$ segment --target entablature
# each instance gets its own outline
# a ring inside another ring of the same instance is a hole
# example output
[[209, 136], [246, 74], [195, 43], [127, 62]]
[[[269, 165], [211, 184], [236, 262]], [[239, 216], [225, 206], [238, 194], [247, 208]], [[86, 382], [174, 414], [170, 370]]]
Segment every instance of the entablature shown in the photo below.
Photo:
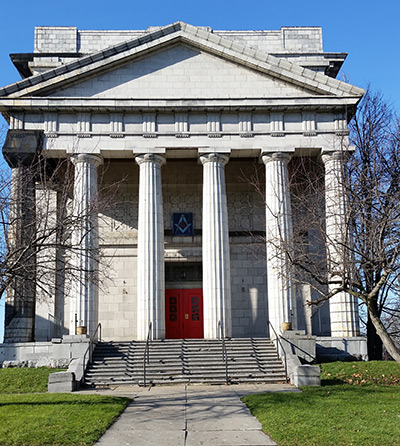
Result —
[[271, 135], [259, 135], [252, 138], [242, 138], [238, 136], [226, 135], [216, 139], [210, 139], [206, 135], [198, 136], [188, 139], [182, 139], [167, 135], [154, 139], [144, 139], [140, 136], [131, 136], [120, 139], [112, 138], [108, 136], [94, 136], [90, 138], [80, 138], [62, 135], [56, 138], [45, 136], [43, 140], [43, 149], [51, 157], [64, 157], [74, 153], [101, 153], [104, 158], [133, 158], [136, 153], [166, 153], [167, 158], [181, 159], [198, 157], [198, 153], [219, 152], [223, 153], [229, 152], [231, 158], [257, 158], [261, 152], [282, 152], [293, 153], [297, 156], [307, 156], [311, 153], [318, 153], [322, 150], [328, 151], [347, 150], [348, 144], [348, 136], [339, 136], [331, 133], [311, 137], [289, 134], [278, 138]]
[[33, 110], [24, 112], [15, 108], [9, 112], [10, 130], [42, 130], [47, 138], [56, 139], [60, 137], [85, 138], [106, 137], [110, 139], [134, 138], [141, 140], [167, 138], [185, 141], [200, 138], [216, 139], [229, 138], [250, 139], [267, 136], [279, 139], [289, 135], [311, 138], [326, 134], [346, 135], [348, 133], [346, 109], [342, 107], [336, 109], [331, 107], [326, 109], [296, 108], [263, 110], [251, 109], [217, 109], [205, 110], [201, 108], [188, 111], [179, 110], [171, 113], [166, 110], [145, 109], [145, 111], [135, 110], [128, 112], [107, 112], [100, 110], [93, 112], [66, 109], [58, 112], [50, 108], [42, 112]]

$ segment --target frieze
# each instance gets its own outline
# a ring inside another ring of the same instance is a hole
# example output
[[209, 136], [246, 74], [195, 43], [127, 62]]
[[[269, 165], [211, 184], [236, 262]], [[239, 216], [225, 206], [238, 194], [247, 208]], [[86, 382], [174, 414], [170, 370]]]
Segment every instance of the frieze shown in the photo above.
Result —
[[[306, 137], [313, 137], [323, 134], [330, 134], [338, 136], [348, 136], [347, 124], [344, 119], [339, 119], [334, 115], [320, 114], [311, 112], [303, 113], [299, 111], [298, 113], [273, 112], [269, 113], [209, 113], [204, 121], [200, 120], [197, 113], [193, 113], [192, 122], [189, 118], [191, 113], [160, 114], [152, 113], [144, 113], [138, 118], [133, 114], [101, 114], [103, 118], [98, 118], [99, 114], [79, 113], [74, 115], [68, 114], [46, 113], [42, 115], [32, 114], [25, 117], [23, 128], [18, 130], [38, 128], [41, 119], [44, 132], [47, 137], [54, 138], [70, 135], [75, 135], [79, 138], [88, 138], [96, 136], [107, 136], [112, 139], [118, 139], [132, 136], [145, 138], [170, 137], [178, 139], [187, 139], [195, 137], [220, 138], [224, 136], [234, 136], [242, 139], [251, 138], [261, 135], [269, 135], [273, 137], [282, 137], [286, 135], [296, 134]], [[12, 125], [22, 127], [21, 119], [14, 118]]]
[[348, 136], [350, 132], [351, 131], [344, 129], [346, 130], [340, 130], [335, 132], [335, 135], [338, 136]]
[[91, 138], [92, 135], [89, 133], [77, 133], [77, 137], [80, 138]]
[[143, 133], [142, 137], [143, 136], [145, 138], [157, 138], [158, 135], [155, 133]]
[[284, 137], [285, 135], [285, 133], [283, 132], [271, 132], [271, 136], [274, 137]]
[[220, 138], [222, 137], [222, 133], [209, 133], [207, 136], [210, 138]]
[[179, 133], [175, 134], [175, 137], [178, 138], [189, 138], [190, 136], [190, 134], [188, 133]]

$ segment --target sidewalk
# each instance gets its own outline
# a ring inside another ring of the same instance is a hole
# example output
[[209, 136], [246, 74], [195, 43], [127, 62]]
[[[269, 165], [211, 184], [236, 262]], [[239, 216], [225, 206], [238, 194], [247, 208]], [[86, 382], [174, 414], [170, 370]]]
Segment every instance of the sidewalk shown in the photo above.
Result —
[[208, 446], [225, 445], [246, 446], [277, 445], [270, 438], [261, 431], [261, 425], [250, 413], [246, 407], [240, 400], [241, 396], [252, 393], [274, 392], [279, 391], [299, 391], [290, 385], [275, 385], [248, 384], [227, 386], [184, 385], [144, 388], [133, 386], [123, 386], [110, 390], [87, 390], [79, 393], [97, 393], [118, 396], [127, 396], [133, 399], [124, 412], [95, 445], [102, 446], [193, 446], [199, 445]]

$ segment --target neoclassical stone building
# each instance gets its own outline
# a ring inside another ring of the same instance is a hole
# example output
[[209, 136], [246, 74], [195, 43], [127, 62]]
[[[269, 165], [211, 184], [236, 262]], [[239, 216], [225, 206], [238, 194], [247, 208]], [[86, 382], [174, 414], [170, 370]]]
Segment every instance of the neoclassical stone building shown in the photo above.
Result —
[[[304, 303], [313, 297], [309, 287], [293, 283], [274, 240], [289, 242], [293, 236], [290, 181], [290, 166], [297, 158], [314, 158], [325, 175], [326, 229], [336, 241], [341, 235], [341, 152], [347, 141], [347, 123], [364, 91], [335, 78], [347, 54], [323, 52], [320, 27], [285, 27], [275, 31], [220, 31], [179, 23], [137, 31], [82, 31], [72, 27], [36, 27], [34, 53], [10, 55], [23, 79], [0, 89], [0, 109], [10, 126], [3, 152], [13, 172], [13, 194], [21, 193], [18, 184], [33, 157], [40, 155], [49, 160], [67, 159], [73, 166], [74, 178], [70, 209], [59, 209], [56, 192], [52, 194], [36, 177], [25, 190], [40, 210], [44, 202], [57, 214], [85, 213], [104, 185], [118, 184], [113, 205], [87, 214], [70, 236], [81, 249], [73, 254], [72, 262], [81, 273], [69, 289], [57, 286], [57, 274], [48, 280], [55, 293], [45, 298], [41, 287], [19, 281], [7, 294], [6, 342], [50, 339], [61, 324], [63, 333], [75, 334], [76, 326], [86, 327], [91, 334], [101, 321], [104, 338], [116, 340], [146, 339], [150, 321], [152, 338], [218, 337], [220, 326], [227, 337], [269, 336], [269, 321], [278, 331], [283, 323], [291, 321], [295, 328], [319, 335], [349, 337], [358, 335], [358, 314], [355, 300], [343, 293], [323, 305], [311, 316]], [[262, 197], [248, 180], [256, 171], [266, 196]], [[91, 253], [98, 251], [107, 262], [96, 272], [98, 262]], [[54, 266], [65, 253], [60, 253], [54, 246]], [[93, 278], [96, 274], [106, 277], [101, 286]], [[334, 257], [334, 247], [328, 247], [328, 258]], [[15, 211], [27, 219], [22, 206]], [[24, 233], [24, 224], [12, 231]]]

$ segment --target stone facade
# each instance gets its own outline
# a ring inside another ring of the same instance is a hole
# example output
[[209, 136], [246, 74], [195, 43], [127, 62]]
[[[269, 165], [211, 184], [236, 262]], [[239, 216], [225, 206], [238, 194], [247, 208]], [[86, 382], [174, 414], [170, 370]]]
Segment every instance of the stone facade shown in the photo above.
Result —
[[[104, 339], [125, 340], [165, 337], [171, 322], [202, 318], [205, 338], [221, 336], [246, 337], [271, 335], [268, 321], [279, 331], [283, 322], [312, 334], [350, 337], [358, 335], [357, 305], [347, 296], [340, 296], [311, 315], [304, 303], [312, 296], [310, 289], [293, 282], [285, 260], [279, 253], [278, 243], [290, 244], [293, 238], [290, 178], [290, 167], [298, 157], [313, 157], [326, 172], [326, 224], [335, 239], [342, 233], [341, 211], [331, 214], [336, 202], [341, 200], [339, 155], [347, 141], [347, 122], [364, 91], [335, 79], [346, 54], [323, 52], [320, 27], [283, 28], [277, 31], [216, 31], [179, 22], [142, 31], [82, 31], [72, 27], [37, 27], [33, 54], [12, 57], [24, 79], [0, 89], [0, 107], [11, 127], [3, 151], [13, 171], [13, 195], [17, 193], [24, 164], [18, 161], [27, 150], [55, 165], [64, 159], [73, 172], [72, 188], [63, 202], [58, 188], [47, 188], [44, 175], [36, 180], [36, 208], [41, 216], [44, 206], [56, 221], [75, 221], [70, 236], [72, 248], [62, 253], [56, 243], [40, 251], [37, 270], [50, 275], [45, 289], [38, 283], [26, 302], [36, 302], [36, 314], [13, 311], [24, 302], [19, 297], [25, 284], [16, 283], [7, 296], [6, 341], [46, 340], [66, 333], [75, 334], [78, 327], [92, 334], [100, 321]], [[188, 303], [174, 301], [174, 290], [194, 290], [197, 295]], [[45, 259], [55, 267], [44, 269], [40, 259]], [[340, 252], [328, 256], [340, 262]], [[178, 307], [185, 310], [178, 316], [174, 313]]]

